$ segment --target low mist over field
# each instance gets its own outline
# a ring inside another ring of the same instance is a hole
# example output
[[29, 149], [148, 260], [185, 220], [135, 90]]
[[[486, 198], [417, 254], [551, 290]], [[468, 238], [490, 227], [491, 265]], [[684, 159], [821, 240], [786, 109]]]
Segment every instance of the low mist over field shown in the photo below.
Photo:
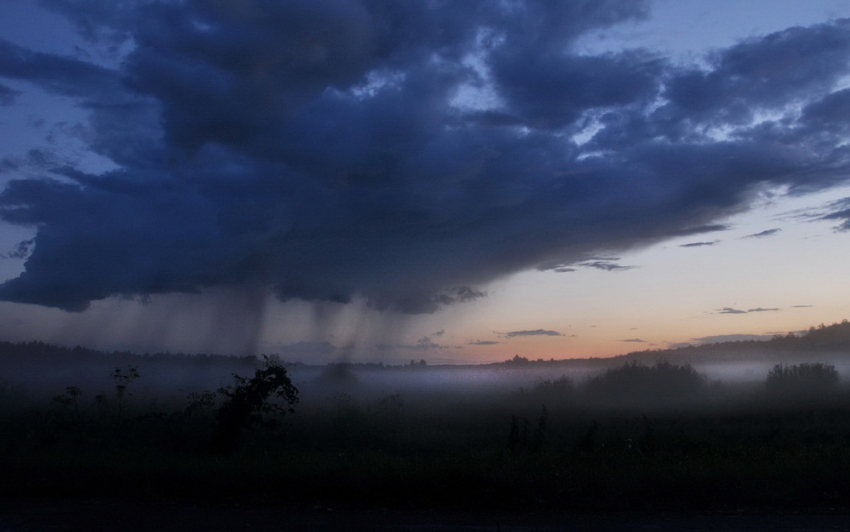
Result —
[[[284, 364], [292, 380], [301, 391], [303, 400], [321, 402], [337, 393], [344, 393], [365, 404], [385, 396], [396, 394], [410, 397], [468, 399], [482, 400], [530, 391], [542, 384], [560, 380], [579, 388], [609, 371], [627, 366], [654, 366], [660, 363], [692, 368], [706, 388], [712, 385], [745, 385], [743, 389], [757, 389], [776, 365], [827, 364], [835, 368], [844, 383], [850, 380], [850, 325], [845, 321], [839, 324], [818, 327], [797, 335], [777, 336], [770, 340], [734, 341], [673, 349], [637, 352], [610, 358], [533, 360], [517, 355], [501, 363], [473, 365], [430, 365], [424, 360], [411, 360], [406, 363], [361, 363], [339, 362], [322, 365], [287, 363], [274, 353], [271, 358]], [[263, 363], [258, 358], [215, 355], [106, 353], [80, 348], [68, 349], [38, 343], [20, 344], [0, 343], [0, 377], [6, 389], [15, 388], [38, 395], [57, 393], [67, 386], [75, 385], [93, 395], [113, 387], [111, 375], [115, 368], [138, 367], [141, 374], [136, 391], [152, 398], [180, 398], [192, 392], [214, 391], [231, 382], [233, 373], [247, 375]], [[559, 401], [571, 399], [565, 394]], [[678, 399], [670, 398], [673, 407]]]
[[747, 341], [635, 353], [607, 359], [533, 361], [518, 355], [502, 363], [471, 366], [436, 366], [414, 360], [402, 365], [338, 363], [325, 365], [287, 364], [272, 356], [264, 358], [169, 354], [141, 355], [58, 348], [44, 344], [0, 344], [0, 446], [6, 459], [0, 462], [0, 496], [171, 501], [202, 500], [214, 505], [262, 505], [303, 518], [320, 512], [393, 512], [408, 516], [435, 511], [465, 511], [490, 516], [538, 515], [557, 520], [581, 512], [640, 512], [652, 510], [759, 511], [779, 506], [797, 511], [850, 511], [843, 503], [850, 494], [850, 462], [844, 459], [850, 435], [850, 385], [846, 376], [850, 325], [846, 322], [761, 342]]

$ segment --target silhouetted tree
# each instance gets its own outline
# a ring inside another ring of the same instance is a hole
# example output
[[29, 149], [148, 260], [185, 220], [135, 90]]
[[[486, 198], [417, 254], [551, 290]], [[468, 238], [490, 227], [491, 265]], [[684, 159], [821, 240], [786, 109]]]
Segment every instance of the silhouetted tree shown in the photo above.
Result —
[[298, 390], [291, 381], [285, 368], [277, 362], [264, 357], [265, 365], [263, 369], [256, 369], [254, 377], [248, 378], [233, 374], [235, 385], [220, 388], [219, 393], [225, 396], [225, 400], [216, 412], [216, 428], [214, 446], [218, 451], [228, 453], [234, 451], [243, 430], [258, 425], [272, 427], [276, 425], [275, 416], [295, 412], [293, 407], [298, 401]]

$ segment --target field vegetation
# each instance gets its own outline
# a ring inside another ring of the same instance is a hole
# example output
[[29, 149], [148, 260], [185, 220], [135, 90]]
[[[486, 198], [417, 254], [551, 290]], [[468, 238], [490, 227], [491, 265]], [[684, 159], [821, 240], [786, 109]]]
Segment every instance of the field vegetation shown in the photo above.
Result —
[[[237, 369], [214, 389], [167, 390], [147, 384], [144, 358], [137, 364], [117, 366], [87, 384], [69, 382], [50, 395], [29, 393], [25, 386], [8, 383], [0, 389], [0, 495], [42, 497], [129, 497], [283, 501], [308, 507], [463, 508], [538, 511], [636, 510], [641, 509], [842, 508], [850, 498], [850, 393], [834, 366], [826, 363], [777, 364], [763, 377], [744, 385], [712, 381], [689, 364], [624, 362], [579, 379], [564, 373], [527, 381], [510, 380], [517, 368], [501, 368], [502, 381], [487, 373], [487, 387], [439, 386], [424, 378], [439, 369], [420, 365], [386, 370], [338, 364], [313, 373], [269, 359], [230, 359]], [[374, 385], [374, 371], [405, 377]]]

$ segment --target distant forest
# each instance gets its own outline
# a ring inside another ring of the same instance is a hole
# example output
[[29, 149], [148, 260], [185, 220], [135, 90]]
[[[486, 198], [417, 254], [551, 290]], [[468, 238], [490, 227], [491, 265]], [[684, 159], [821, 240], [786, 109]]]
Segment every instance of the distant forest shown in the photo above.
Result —
[[[790, 357], [798, 358], [815, 357], [825, 353], [850, 355], [850, 323], [846, 319], [838, 323], [813, 327], [803, 334], [778, 335], [769, 340], [734, 341], [681, 347], [675, 349], [639, 351], [617, 356], [602, 358], [533, 360], [519, 355], [505, 361], [486, 365], [492, 367], [514, 367], [556, 365], [589, 365], [610, 366], [628, 362], [651, 363], [664, 360], [675, 363], [687, 363], [694, 364], [737, 361], [779, 360]], [[142, 366], [215, 368], [237, 371], [256, 367], [261, 358], [252, 356], [241, 357], [215, 354], [195, 354], [160, 352], [139, 354], [126, 351], [100, 351], [79, 346], [70, 348], [35, 341], [31, 342], [0, 342], [0, 380], [5, 370], [35, 365], [44, 370], [62, 368], [70, 363], [76, 366], [104, 366], [138, 365]], [[428, 364], [423, 360], [393, 364], [373, 363], [345, 363], [359, 368], [376, 370], [405, 368], [414, 369], [426, 368]], [[287, 366], [308, 366], [307, 364], [282, 362]], [[280, 360], [277, 355], [271, 354], [272, 360]]]
[[732, 341], [679, 347], [674, 349], [662, 349], [638, 351], [618, 356], [602, 358], [533, 360], [517, 355], [507, 361], [494, 364], [506, 366], [591, 364], [610, 365], [613, 361], [616, 365], [628, 362], [654, 363], [662, 360], [677, 363], [697, 364], [742, 361], [769, 361], [790, 358], [806, 358], [809, 354], [816, 356], [828, 353], [832, 354], [845, 353], [850, 354], [850, 322], [846, 318], [839, 323], [809, 327], [808, 331], [800, 335], [789, 333], [785, 335], [777, 335], [769, 340]]

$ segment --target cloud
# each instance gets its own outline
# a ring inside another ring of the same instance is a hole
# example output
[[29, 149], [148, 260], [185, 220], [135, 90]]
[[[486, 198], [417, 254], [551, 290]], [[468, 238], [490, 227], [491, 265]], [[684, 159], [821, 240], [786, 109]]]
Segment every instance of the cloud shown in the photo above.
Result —
[[642, 339], [638, 338], [634, 338], [630, 339], [624, 339], [623, 342], [638, 343], [646, 343], [646, 341]]
[[758, 233], [748, 235], [743, 238], [762, 238], [775, 235], [781, 231], [778, 227], [773, 229], [766, 230]]
[[482, 341], [478, 340], [480, 341], [469, 342], [469, 345], [477, 345], [481, 346], [490, 345], [496, 345], [500, 343], [501, 342], [493, 341]]
[[[627, 50], [595, 56], [571, 52], [571, 45], [588, 32], [649, 17], [648, 1], [393, 3], [327, 0], [308, 2], [103, 2], [50, 0], [45, 5], [68, 17], [93, 45], [125, 54], [113, 66], [37, 52], [0, 39], [0, 76], [32, 84], [71, 101], [89, 113], [83, 139], [89, 151], [116, 163], [116, 169], [96, 175], [43, 158], [32, 163], [37, 178], [11, 181], [0, 195], [0, 220], [36, 229], [35, 244], [21, 275], [0, 285], [0, 299], [80, 311], [101, 298], [204, 292], [220, 287], [265, 286], [281, 300], [349, 302], [363, 298], [374, 309], [416, 314], [481, 299], [487, 283], [519, 271], [557, 263], [556, 272], [584, 266], [613, 272], [631, 268], [591, 256], [628, 250], [672, 237], [726, 230], [723, 219], [747, 206], [765, 186], [783, 185], [794, 191], [815, 190], [845, 181], [850, 157], [842, 143], [848, 132], [847, 91], [833, 89], [850, 71], [850, 20], [841, 20], [754, 37], [707, 55], [699, 68], [682, 67], [646, 51]], [[599, 129], [584, 144], [573, 140], [590, 123]]]
[[18, 96], [22, 95], [22, 92], [14, 90], [4, 85], [0, 84], [0, 106], [9, 106], [13, 104]]
[[730, 226], [723, 224], [710, 224], [689, 228], [684, 228], [671, 232], [671, 236], [689, 236], [713, 232], [726, 231], [730, 229]]
[[768, 312], [779, 311], [779, 308], [756, 308], [745, 310], [736, 309], [728, 307], [725, 307], [716, 311], [720, 314], [741, 314], [763, 312]]
[[708, 242], [697, 242], [680, 245], [679, 247], [683, 247], [687, 248], [694, 247], [698, 247], [711, 246], [715, 245], [720, 242], [718, 241], [712, 241]]
[[562, 261], [555, 261], [538, 265], [536, 268], [539, 271], [552, 271], [560, 273], [574, 272], [578, 269], [572, 266], [597, 269], [605, 271], [622, 271], [635, 268], [635, 266], [623, 266], [616, 263], [620, 257], [585, 257], [583, 260], [566, 262]]
[[827, 214], [819, 216], [818, 219], [823, 220], [837, 220], [843, 222], [834, 228], [840, 232], [850, 231], [850, 197], [832, 202], [827, 207], [827, 209], [834, 211]]
[[623, 266], [612, 262], [604, 261], [593, 261], [589, 262], [585, 262], [578, 265], [585, 267], [597, 269], [605, 271], [622, 271], [629, 270], [635, 268], [635, 266]]
[[535, 330], [525, 330], [515, 331], [504, 333], [506, 337], [531, 336], [564, 336], [563, 334], [556, 331], [550, 330], [537, 329]]
[[0, 258], [23, 259], [30, 255], [33, 249], [35, 243], [35, 239], [30, 239], [19, 242], [14, 249], [10, 251], [5, 254], [0, 254]]

